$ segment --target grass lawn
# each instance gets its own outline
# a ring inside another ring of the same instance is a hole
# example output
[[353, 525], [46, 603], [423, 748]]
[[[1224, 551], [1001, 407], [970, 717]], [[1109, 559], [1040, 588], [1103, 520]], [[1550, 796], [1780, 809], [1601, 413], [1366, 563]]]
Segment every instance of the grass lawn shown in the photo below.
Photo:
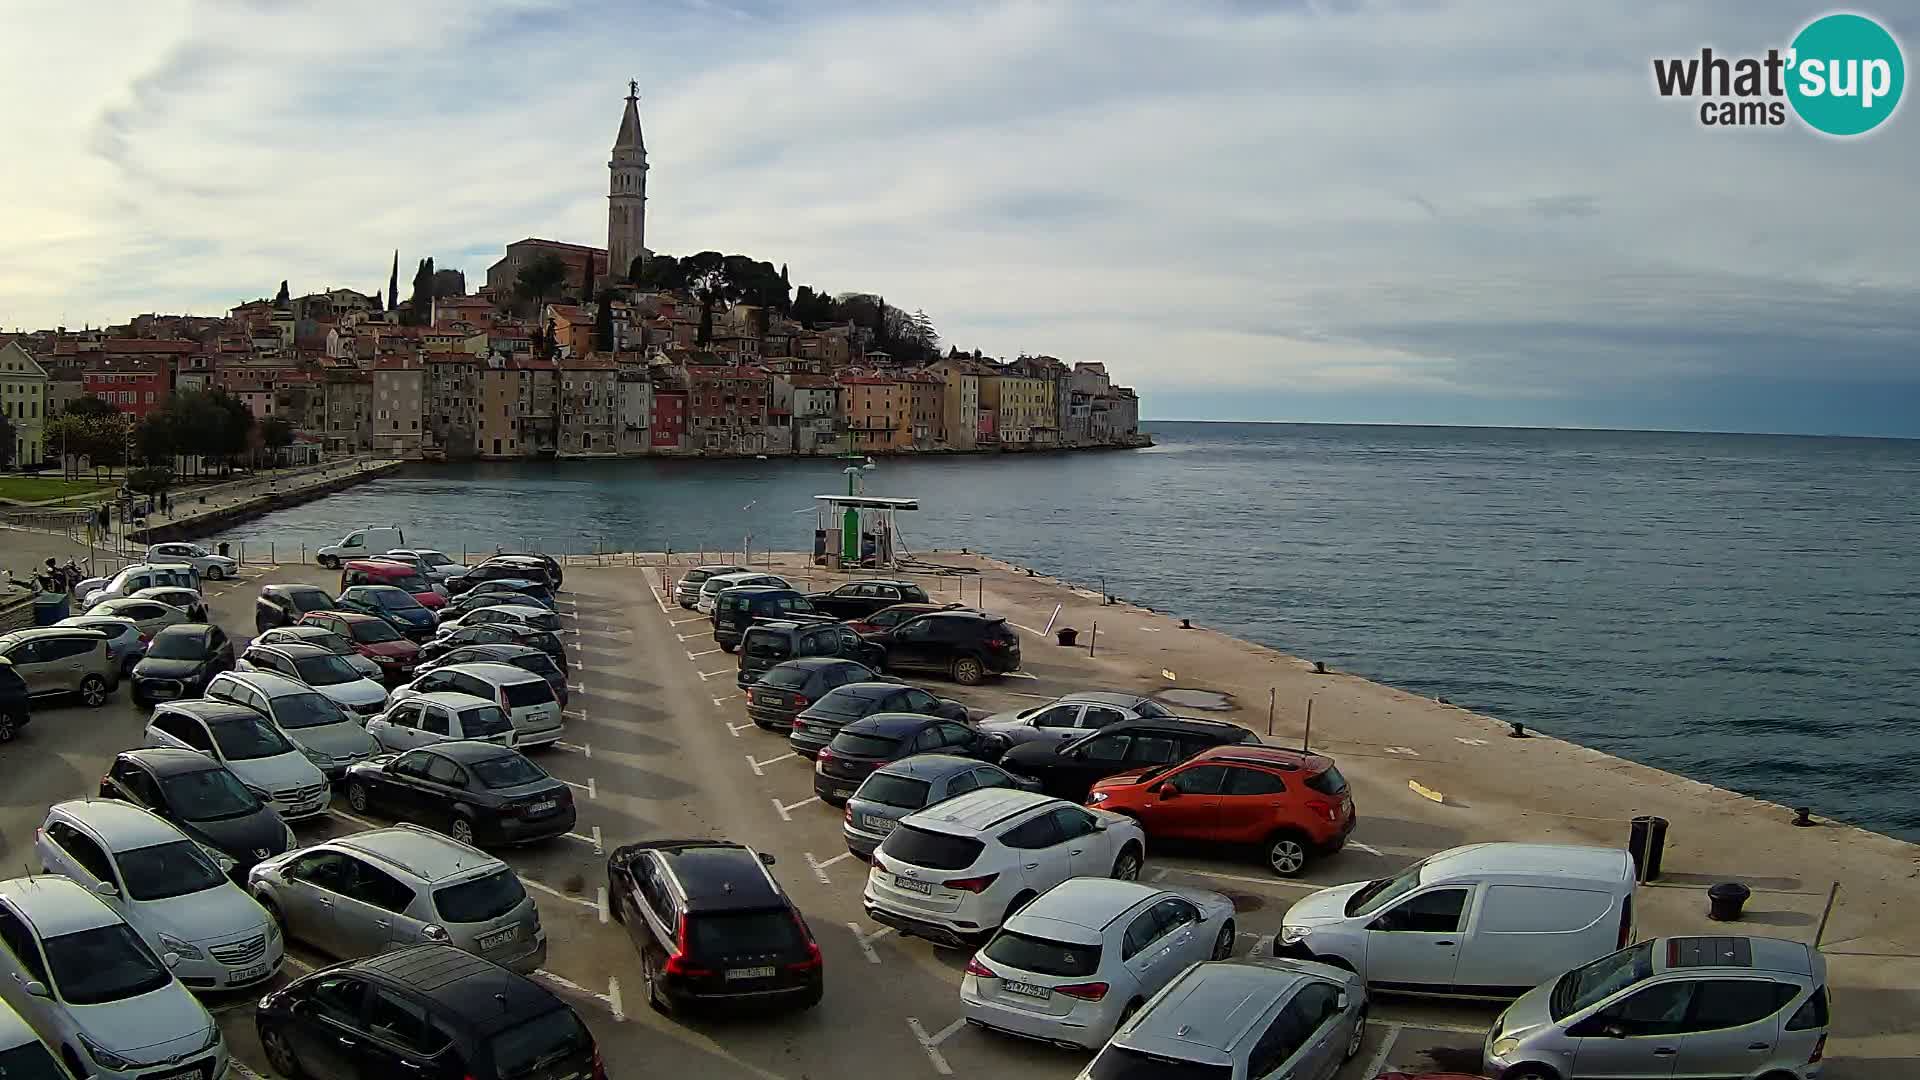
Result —
[[86, 479], [70, 481], [60, 479], [57, 474], [51, 477], [38, 477], [15, 475], [0, 475], [0, 498], [24, 502], [36, 502], [68, 496], [75, 496], [97, 491], [112, 491], [119, 481], [102, 482]]

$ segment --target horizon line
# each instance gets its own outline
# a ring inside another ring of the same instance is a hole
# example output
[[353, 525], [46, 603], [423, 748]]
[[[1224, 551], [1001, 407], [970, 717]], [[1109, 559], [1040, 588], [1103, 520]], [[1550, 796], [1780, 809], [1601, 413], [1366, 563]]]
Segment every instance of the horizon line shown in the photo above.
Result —
[[1912, 442], [1920, 440], [1920, 435], [1821, 433], [1776, 431], [1772, 432], [1723, 429], [1661, 428], [1629, 428], [1602, 426], [1515, 424], [1462, 424], [1430, 422], [1238, 420], [1167, 418], [1141, 418], [1137, 422], [1142, 433], [1149, 433], [1146, 425], [1155, 423], [1285, 426], [1344, 427], [1555, 432], [1570, 431], [1625, 434], [1733, 435], [1772, 438], [1845, 439]]

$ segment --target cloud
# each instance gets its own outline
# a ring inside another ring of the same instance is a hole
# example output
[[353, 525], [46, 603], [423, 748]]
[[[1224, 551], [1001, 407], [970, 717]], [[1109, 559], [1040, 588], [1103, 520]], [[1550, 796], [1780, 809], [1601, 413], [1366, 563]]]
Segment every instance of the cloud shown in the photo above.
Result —
[[[935, 6], [737, 1], [653, 4], [630, 10], [568, 2], [146, 6], [76, 55], [67, 14], [49, 4], [14, 15], [20, 37], [0, 85], [10, 101], [29, 101], [0, 182], [0, 323], [113, 322], [142, 310], [218, 311], [291, 279], [296, 289], [383, 283], [391, 249], [461, 267], [476, 284], [502, 245], [526, 235], [603, 243], [605, 163], [627, 77], [641, 79], [650, 161], [648, 244], [659, 251], [732, 250], [790, 264], [795, 283], [874, 291], [931, 314], [948, 339], [967, 347], [1101, 360], [1153, 402], [1215, 387], [1260, 390], [1273, 418], [1350, 417], [1371, 394], [1385, 419], [1413, 394], [1468, 419], [1520, 422], [1643, 394], [1705, 393], [1706, 379], [1809, 379], [1843, 387], [1920, 385], [1919, 219], [1909, 191], [1920, 157], [1910, 109], [1887, 132], [1844, 144], [1796, 130], [1705, 130], [1688, 105], [1653, 94], [1650, 58], [1778, 45], [1813, 12], [1786, 3], [1721, 3], [1618, 12], [1603, 5], [1390, 3], [969, 2]], [[1911, 42], [1920, 30], [1904, 10], [1888, 21]]]

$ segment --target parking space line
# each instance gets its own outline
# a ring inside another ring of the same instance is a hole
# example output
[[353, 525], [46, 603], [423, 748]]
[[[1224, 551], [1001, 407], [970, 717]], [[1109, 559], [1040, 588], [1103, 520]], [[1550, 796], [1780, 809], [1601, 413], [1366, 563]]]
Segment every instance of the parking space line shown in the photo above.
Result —
[[654, 597], [663, 614], [670, 616], [671, 614], [665, 600], [658, 589], [649, 584], [649, 591]]
[[595, 779], [590, 777], [586, 784], [581, 784], [570, 781], [562, 781], [574, 788], [587, 791], [589, 799], [597, 799], [597, 789]]
[[791, 752], [786, 753], [764, 761], [757, 760], [751, 755], [743, 755], [756, 776], [764, 776], [763, 767], [797, 757], [797, 753]]
[[908, 1017], [907, 1023], [915, 1038], [920, 1044], [938, 1073], [947, 1076], [953, 1075], [953, 1071], [938, 1049], [939, 1044], [965, 1024], [964, 1018], [955, 1021], [942, 1030], [937, 1036], [929, 1037], [918, 1018]]
[[1022, 692], [1003, 691], [1011, 696], [1016, 696], [1035, 700], [1050, 701], [1054, 700], [1059, 695], [1048, 695], [1034, 694]]
[[1002, 672], [1001, 678], [1015, 678], [1035, 681], [1039, 681], [1037, 676], [1021, 671]]
[[698, 652], [688, 651], [686, 655], [690, 661], [709, 655], [724, 651], [716, 647]]
[[1293, 881], [1274, 878], [1258, 878], [1187, 867], [1161, 867], [1154, 872], [1152, 880], [1157, 882], [1170, 873], [1180, 873], [1257, 885], [1293, 888], [1311, 891], [1319, 891], [1329, 886], [1319, 883]]
[[334, 807], [330, 807], [327, 812], [335, 816], [369, 829], [376, 829], [382, 827], [373, 822]]
[[599, 886], [597, 890], [596, 907], [600, 923], [604, 925], [610, 921], [609, 896], [606, 886]]
[[[230, 1068], [246, 1080], [267, 1080], [255, 1072], [235, 1057], [230, 1054], [228, 1060]], [[241, 1004], [253, 1005], [257, 1003], [249, 1001]]]
[[1383, 853], [1378, 849], [1367, 844], [1355, 841], [1349, 841], [1347, 845], [1357, 850], [1373, 855], [1377, 857], [1382, 857]]
[[583, 684], [569, 683], [565, 685], [569, 692], [578, 693], [584, 693], [586, 689]]
[[558, 899], [573, 903], [593, 909], [597, 906], [594, 902], [562, 891], [535, 880], [522, 876], [521, 881], [523, 885], [552, 896]]
[[733, 674], [737, 673], [737, 669], [723, 669], [723, 670], [712, 672], [701, 672], [697, 673], [702, 680], [729, 674]]
[[583, 721], [588, 719], [587, 715], [584, 709], [567, 711], [563, 710], [562, 717]]
[[1382, 1072], [1393, 1049], [1401, 1028], [1398, 1023], [1385, 1023], [1386, 1033], [1381, 1046], [1370, 1060], [1367, 1069], [1360, 1075], [1370, 1077], [1377, 1076]]
[[605, 1005], [613, 1013], [615, 1020], [623, 1022], [625, 1018], [618, 995], [617, 979], [610, 979], [608, 994], [595, 993], [572, 981], [544, 969], [539, 969], [533, 973], [536, 978], [581, 996], [591, 998]]
[[790, 812], [811, 803], [815, 803], [821, 801], [817, 795], [792, 804], [783, 804], [776, 798], [770, 799], [782, 821], [788, 822], [792, 820], [790, 816]]
[[805, 856], [817, 879], [823, 884], [831, 884], [830, 880], [825, 871], [827, 867], [844, 860], [853, 857], [851, 851], [846, 851], [825, 860], [819, 860], [810, 852], [804, 852]]
[[734, 737], [739, 738], [741, 731], [749, 729], [755, 726], [752, 722], [741, 724], [735, 724], [731, 722], [724, 722], [730, 733]]
[[725, 702], [741, 696], [738, 692], [720, 697], [715, 697], [711, 699], [717, 707], [723, 706]]
[[588, 758], [592, 758], [591, 744], [577, 744], [557, 740], [549, 745], [564, 750], [579, 753]]
[[846, 924], [870, 964], [879, 965], [881, 961], [877, 953], [872, 947], [872, 942], [892, 932], [890, 927], [882, 927], [871, 934], [863, 934], [859, 924], [854, 922], [850, 922]]
[[1028, 627], [1020, 624], [1009, 622], [1009, 624], [1036, 636], [1044, 636], [1044, 631]]
[[675, 620], [669, 619], [670, 625], [676, 626], [689, 624], [697, 622], [712, 622], [707, 616], [696, 616], [695, 618]]
[[561, 834], [571, 839], [591, 845], [596, 855], [604, 854], [601, 830], [599, 826], [592, 826], [590, 836], [572, 832]]
[[710, 634], [696, 634], [691, 635], [681, 634], [676, 634], [676, 636], [683, 643], [690, 640], [695, 640], [705, 638], [710, 638]]

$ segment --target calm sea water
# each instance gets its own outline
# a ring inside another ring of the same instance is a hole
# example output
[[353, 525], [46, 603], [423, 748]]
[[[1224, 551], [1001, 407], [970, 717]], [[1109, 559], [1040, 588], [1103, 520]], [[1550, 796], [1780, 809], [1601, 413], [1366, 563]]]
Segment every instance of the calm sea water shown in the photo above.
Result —
[[[1158, 423], [1153, 450], [1039, 457], [884, 460], [867, 475], [867, 493], [919, 496], [925, 509], [901, 519], [909, 548], [971, 547], [1089, 584], [1280, 648], [1722, 786], [1920, 840], [1920, 566], [1911, 554], [1920, 529], [1920, 442], [1692, 434], [1393, 427]], [[810, 547], [813, 494], [845, 490], [837, 462], [772, 461], [482, 465], [422, 468], [243, 525], [230, 538], [315, 546], [361, 523], [402, 523], [411, 539], [452, 551], [539, 543], [549, 550], [737, 548], [750, 531], [754, 550]]]

